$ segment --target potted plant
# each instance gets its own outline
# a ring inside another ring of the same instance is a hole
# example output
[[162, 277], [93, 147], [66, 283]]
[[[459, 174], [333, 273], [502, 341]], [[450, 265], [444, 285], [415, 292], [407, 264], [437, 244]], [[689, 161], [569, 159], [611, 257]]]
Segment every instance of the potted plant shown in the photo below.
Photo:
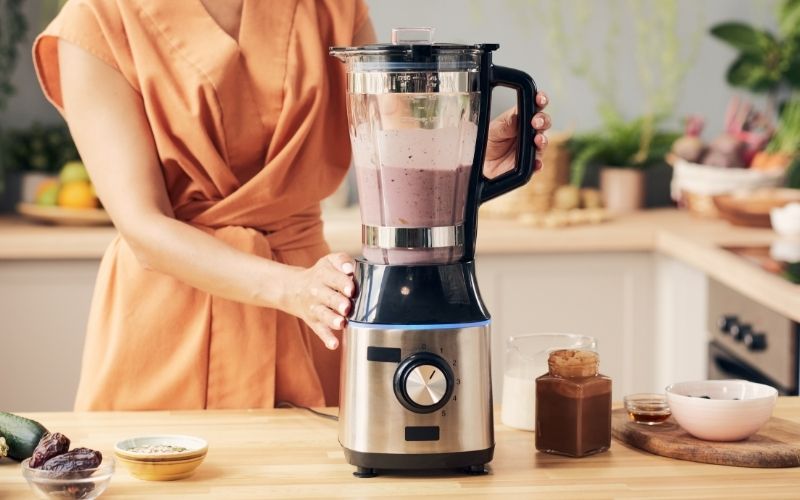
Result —
[[711, 35], [738, 50], [739, 54], [729, 67], [726, 76], [728, 82], [731, 86], [745, 89], [753, 93], [765, 93], [775, 113], [778, 109], [777, 100], [781, 91], [788, 89], [800, 89], [800, 0], [785, 0], [780, 3], [778, 12], [779, 30], [777, 34], [739, 22], [725, 22], [713, 26], [710, 31]]
[[[693, 2], [698, 14], [691, 20], [679, 11], [677, 0], [662, 0], [657, 2], [609, 2], [599, 7], [593, 2], [550, 2], [542, 14], [546, 16], [546, 30], [550, 43], [560, 49], [551, 54], [555, 82], [566, 80], [559, 72], [566, 70], [584, 81], [596, 95], [602, 125], [597, 131], [574, 135], [567, 145], [572, 154], [571, 184], [581, 187], [589, 165], [601, 167], [601, 187], [608, 211], [627, 211], [642, 207], [644, 198], [644, 169], [658, 163], [664, 163], [663, 155], [677, 134], [665, 131], [664, 126], [675, 110], [682, 82], [695, 60], [706, 27], [702, 22], [703, 2]], [[637, 89], [642, 93], [638, 108], [634, 115], [626, 115], [622, 103], [631, 101], [618, 80], [618, 63], [630, 57], [635, 64]], [[573, 34], [592, 31], [600, 8], [607, 11], [611, 21], [601, 32], [598, 44], [589, 44]], [[634, 44], [626, 43], [621, 37], [624, 32], [633, 33]], [[686, 36], [686, 29], [694, 27], [693, 36]], [[662, 179], [658, 187], [666, 187]]]
[[725, 22], [712, 26], [710, 34], [740, 52], [727, 70], [726, 79], [731, 86], [741, 88], [755, 94], [766, 94], [770, 117], [778, 116], [779, 124], [777, 132], [764, 150], [760, 148], [749, 164], [752, 168], [759, 169], [787, 168], [800, 148], [800, 103], [796, 92], [800, 87], [800, 0], [784, 0], [779, 4], [778, 15], [779, 32], [775, 33], [740, 22]]
[[[0, 112], [4, 111], [9, 98], [14, 94], [14, 88], [11, 81], [18, 55], [18, 46], [24, 37], [27, 30], [27, 23], [22, 11], [23, 0], [0, 0]], [[7, 173], [11, 166], [3, 163], [0, 157], [0, 194], [2, 194], [5, 188]], [[4, 132], [0, 127], [0, 139]]]
[[660, 130], [660, 119], [652, 116], [644, 116], [627, 122], [614, 112], [606, 111], [603, 115], [604, 125], [600, 131], [577, 135], [570, 140], [569, 147], [573, 156], [571, 178], [572, 184], [580, 187], [583, 183], [587, 169], [592, 163], [600, 166], [600, 186], [603, 203], [610, 212], [621, 213], [637, 210], [643, 208], [645, 196], [645, 169], [657, 163], [662, 163], [673, 142], [681, 134]]
[[43, 125], [36, 123], [25, 129], [12, 129], [5, 132], [0, 143], [0, 161], [9, 168], [14, 169], [22, 173], [20, 193], [20, 200], [27, 202], [34, 202], [35, 194], [40, 184], [49, 178], [55, 178], [62, 166], [69, 162], [80, 159], [78, 153], [67, 127], [61, 124], [49, 125]]

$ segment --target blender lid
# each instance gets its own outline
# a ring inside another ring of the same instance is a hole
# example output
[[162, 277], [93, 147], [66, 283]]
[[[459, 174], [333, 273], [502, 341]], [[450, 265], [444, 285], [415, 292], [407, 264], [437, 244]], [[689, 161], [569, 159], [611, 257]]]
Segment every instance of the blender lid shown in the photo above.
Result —
[[485, 44], [470, 44], [436, 43], [432, 41], [434, 28], [393, 28], [392, 33], [392, 42], [351, 47], [330, 47], [330, 54], [345, 62], [352, 63], [356, 71], [413, 71], [417, 70], [458, 71], [477, 69], [479, 58], [483, 52], [496, 50], [500, 45], [491, 43]]

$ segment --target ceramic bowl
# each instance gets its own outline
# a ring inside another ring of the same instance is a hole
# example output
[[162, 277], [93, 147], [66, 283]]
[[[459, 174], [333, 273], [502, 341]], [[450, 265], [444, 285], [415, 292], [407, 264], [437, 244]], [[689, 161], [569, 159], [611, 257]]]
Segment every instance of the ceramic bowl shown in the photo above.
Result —
[[779, 392], [773, 387], [741, 380], [709, 380], [706, 381], [683, 382], [670, 385], [666, 389], [667, 400], [673, 416], [680, 426], [690, 434], [700, 439], [712, 441], [737, 441], [745, 439], [754, 434], [770, 419]]
[[[190, 476], [203, 461], [207, 453], [208, 446], [205, 440], [196, 437], [176, 435], [157, 435], [131, 438], [118, 442], [115, 447], [115, 454], [119, 462], [125, 465], [133, 476], [146, 480], [159, 480], [164, 481], [181, 479]], [[146, 453], [130, 451], [134, 448], [161, 445], [186, 448], [184, 451], [163, 453]]]
[[30, 458], [25, 460], [21, 464], [23, 476], [36, 495], [40, 498], [70, 498], [93, 499], [101, 495], [107, 488], [115, 469], [114, 457], [105, 456], [99, 467], [85, 470], [75, 473], [62, 473], [37, 469], [29, 467]]

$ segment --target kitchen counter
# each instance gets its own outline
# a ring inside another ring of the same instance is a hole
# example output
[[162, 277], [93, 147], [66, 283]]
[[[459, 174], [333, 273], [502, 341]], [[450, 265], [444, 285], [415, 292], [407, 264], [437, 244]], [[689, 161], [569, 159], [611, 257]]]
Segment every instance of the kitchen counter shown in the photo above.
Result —
[[[800, 285], [793, 285], [761, 270], [719, 248], [723, 245], [734, 246], [768, 245], [778, 237], [771, 230], [734, 227], [723, 221], [697, 218], [675, 209], [657, 209], [622, 216], [603, 224], [553, 229], [534, 228], [512, 221], [481, 218], [477, 245], [478, 254], [505, 255], [547, 253], [627, 252], [656, 252], [684, 262], [751, 298], [800, 323]], [[73, 227], [53, 227], [34, 224], [15, 217], [0, 218], [0, 259], [99, 259], [116, 233], [112, 227], [79, 228]], [[349, 209], [325, 213], [325, 235], [333, 249], [356, 255], [360, 252], [360, 226], [357, 209]]]
[[[205, 461], [191, 478], [174, 482], [148, 482], [135, 479], [119, 464], [110, 486], [103, 498], [346, 498], [375, 496], [416, 498], [477, 496], [497, 498], [515, 497], [626, 498], [684, 498], [688, 497], [797, 498], [798, 469], [746, 469], [684, 462], [651, 455], [613, 441], [609, 452], [581, 459], [571, 459], [534, 452], [533, 434], [497, 425], [495, 458], [489, 475], [481, 476], [420, 474], [408, 476], [392, 475], [368, 479], [354, 479], [336, 439], [336, 423], [322, 419], [302, 410], [264, 410], [258, 411], [131, 412], [107, 413], [48, 413], [28, 414], [52, 430], [66, 433], [75, 445], [89, 446], [110, 454], [116, 441], [130, 436], [163, 433], [179, 433], [201, 436], [209, 441], [209, 452]], [[0, 462], [0, 498], [33, 498], [16, 462], [5, 460]], [[800, 398], [780, 398], [774, 415], [800, 422]]]

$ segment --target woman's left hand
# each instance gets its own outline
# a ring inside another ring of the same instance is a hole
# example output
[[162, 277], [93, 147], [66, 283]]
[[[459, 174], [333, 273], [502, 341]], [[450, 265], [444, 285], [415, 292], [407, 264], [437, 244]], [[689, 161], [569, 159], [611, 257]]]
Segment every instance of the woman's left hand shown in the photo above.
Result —
[[[518, 115], [516, 106], [506, 111], [490, 123], [488, 140], [483, 172], [486, 177], [491, 179], [515, 168], [516, 158], [517, 123]], [[540, 111], [533, 116], [531, 124], [537, 131], [534, 140], [538, 156], [535, 160], [535, 170], [542, 169], [542, 164], [538, 154], [547, 148], [548, 142], [544, 132], [551, 127], [551, 119], [549, 114]], [[547, 106], [549, 100], [544, 92], [538, 92], [536, 98], [537, 106], [542, 110]]]

